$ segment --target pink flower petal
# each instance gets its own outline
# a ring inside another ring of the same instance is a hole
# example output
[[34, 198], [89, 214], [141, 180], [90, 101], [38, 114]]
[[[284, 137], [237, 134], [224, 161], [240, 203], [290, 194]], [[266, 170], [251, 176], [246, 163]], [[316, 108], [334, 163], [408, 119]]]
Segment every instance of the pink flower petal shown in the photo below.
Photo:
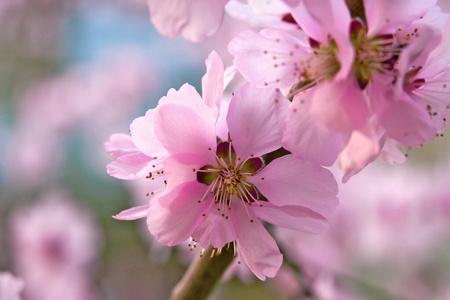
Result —
[[272, 203], [278, 206], [291, 205], [300, 205], [309, 208], [318, 213], [327, 216], [335, 209], [338, 204], [338, 200], [336, 196], [338, 191], [337, 184], [331, 172], [313, 163], [294, 158], [292, 155], [287, 155], [274, 160], [252, 177], [248, 178], [249, 182], [254, 184], [263, 195]]
[[216, 138], [214, 125], [215, 119], [210, 115], [204, 114], [189, 107], [170, 103], [161, 106], [155, 118], [155, 130], [156, 134], [163, 145], [174, 158], [180, 161], [177, 157], [182, 155], [186, 160], [181, 161], [185, 164], [197, 164], [199, 163], [205, 165], [215, 163], [213, 152], [216, 147]]
[[192, 236], [195, 241], [199, 242], [202, 247], [205, 248], [210, 244], [216, 248], [221, 248], [227, 244], [236, 240], [238, 236], [238, 234], [232, 222], [233, 215], [232, 217], [232, 209], [229, 213], [231, 218], [225, 219], [218, 211], [213, 208], [207, 213], [202, 222]]
[[107, 166], [107, 173], [112, 176], [120, 179], [129, 180], [143, 178], [148, 175], [151, 170], [147, 164], [155, 159], [149, 157], [140, 151], [134, 144], [130, 136], [122, 134], [116, 134], [111, 136], [109, 141], [105, 143], [105, 150], [116, 160]]
[[130, 126], [130, 130], [133, 141], [137, 148], [150, 157], [154, 157], [167, 156], [168, 154], [166, 150], [165, 150], [156, 136], [154, 130], [154, 123], [155, 109], [151, 109], [146, 112], [145, 117], [139, 117], [134, 120]]
[[225, 10], [227, 14], [234, 18], [245, 22], [249, 24], [253, 27], [274, 28], [286, 31], [297, 30], [299, 25], [283, 21], [283, 16], [289, 12], [289, 8], [281, 1], [249, 1], [249, 4], [244, 4], [237, 0], [230, 0], [225, 6]]
[[167, 104], [175, 104], [189, 107], [199, 112], [199, 114], [205, 117], [213, 119], [217, 118], [217, 108], [208, 106], [203, 98], [199, 94], [194, 87], [186, 83], [179, 90], [171, 89], [168, 91], [167, 95], [161, 98], [158, 103], [158, 107]]
[[223, 63], [219, 55], [213, 50], [205, 62], [207, 67], [207, 71], [202, 80], [202, 94], [206, 105], [217, 110], [220, 108], [220, 102], [222, 97], [224, 86], [224, 68]]
[[133, 153], [119, 157], [114, 161], [107, 165], [107, 172], [109, 175], [119, 179], [128, 180], [132, 180], [141, 178], [145, 178], [152, 169], [149, 165], [153, 159], [149, 157], [142, 153]]
[[296, 70], [296, 67], [299, 62], [305, 60], [309, 53], [305, 49], [310, 48], [305, 45], [306, 41], [306, 35], [304, 38], [304, 42], [287, 33], [282, 31], [271, 29], [267, 29], [257, 33], [250, 31], [244, 31], [233, 39], [228, 46], [230, 53], [235, 56], [234, 63], [237, 68], [247, 80], [259, 86], [286, 87], [298, 82], [299, 75]]
[[393, 33], [400, 27], [402, 27], [419, 18], [424, 15], [432, 7], [436, 4], [437, 0], [416, 0], [412, 1], [408, 0], [365, 0], [364, 4], [368, 26], [368, 35], [371, 37], [382, 34]]
[[[250, 269], [260, 280], [264, 280], [268, 277], [274, 277], [278, 271], [282, 263], [282, 256], [275, 241], [256, 217], [250, 209], [249, 212], [250, 216], [249, 216], [245, 210], [241, 201], [237, 201], [236, 217], [235, 221], [239, 229], [239, 235], [237, 243], [239, 252]], [[254, 222], [250, 222], [250, 217], [253, 221]]]
[[331, 166], [335, 161], [339, 155], [342, 138], [342, 134], [329, 130], [323, 127], [318, 126], [310, 114], [310, 107], [311, 100], [307, 93], [300, 93], [295, 96], [292, 103], [290, 104], [288, 114], [285, 125], [286, 127], [282, 142], [284, 148], [288, 150], [297, 158], [313, 162], [322, 165]]
[[403, 93], [402, 98], [397, 101], [389, 101], [387, 104], [387, 108], [378, 118], [385, 129], [388, 136], [398, 141], [408, 147], [412, 147], [420, 145], [429, 140], [433, 139], [436, 135], [436, 131], [432, 120], [425, 108], [418, 103], [414, 101], [405, 93]]
[[291, 6], [291, 13], [294, 18], [299, 25], [306, 34], [313, 39], [327, 46], [329, 42], [328, 39], [328, 32], [325, 27], [321, 25], [318, 21], [311, 13], [308, 8], [306, 1], [302, 0], [284, 0], [285, 3]]
[[381, 149], [378, 136], [374, 128], [368, 126], [362, 131], [356, 130], [352, 132], [348, 143], [341, 153], [339, 160], [340, 169], [344, 172], [343, 181], [345, 183], [354, 175], [364, 168], [368, 164], [376, 159], [379, 154]]
[[181, 34], [187, 39], [194, 42], [198, 42], [215, 33], [220, 27], [222, 20], [224, 8], [227, 0], [170, 0], [166, 1], [154, 0], [147, 0], [151, 21], [155, 27], [162, 35], [173, 38]]
[[144, 206], [133, 207], [129, 209], [125, 210], [114, 216], [112, 217], [119, 220], [134, 220], [142, 218], [147, 217], [148, 212], [149, 208], [149, 205], [142, 205]]
[[[211, 202], [206, 200], [199, 203], [198, 202], [204, 195], [206, 191], [206, 185], [193, 181], [178, 186], [166, 195], [160, 197], [160, 199], [150, 206], [147, 217], [147, 224], [150, 232], [155, 235], [160, 243], [170, 246], [176, 245], [188, 239], [194, 232], [204, 219], [201, 215], [206, 212]], [[167, 204], [161, 204], [162, 201]]]
[[126, 155], [131, 153], [140, 152], [140, 151], [133, 142], [131, 136], [124, 134], [113, 134], [112, 136], [111, 134], [109, 141], [105, 142], [105, 151], [115, 159], [121, 156]]
[[282, 206], [276, 206], [268, 202], [259, 202], [264, 206], [253, 205], [251, 209], [259, 218], [263, 220], [278, 226], [289, 228], [312, 234], [321, 234], [328, 230], [329, 226], [327, 223], [326, 218], [308, 208], [294, 205]]
[[382, 127], [386, 130], [387, 136], [394, 139], [408, 147], [418, 146], [424, 142], [433, 139], [437, 133], [432, 119], [425, 107], [411, 99], [409, 95], [402, 91], [399, 99], [396, 94], [398, 93], [390, 83], [385, 81], [383, 77], [377, 77], [372, 80], [372, 85], [369, 91], [370, 97], [373, 99], [372, 106]]
[[171, 157], [166, 158], [163, 164], [164, 168], [164, 173], [167, 179], [167, 189], [166, 187], [167, 192], [171, 191], [175, 187], [186, 182], [193, 181], [197, 181], [197, 172], [193, 170], [197, 170], [204, 166], [203, 164], [199, 165], [189, 165], [181, 163], [189, 159], [189, 157], [185, 158], [180, 155], [180, 162]]
[[227, 67], [224, 71], [224, 88], [223, 86], [224, 90], [230, 83], [234, 78], [237, 72], [235, 65], [234, 65]]
[[239, 88], [235, 93], [230, 103], [227, 119], [227, 122], [231, 137], [233, 146], [236, 152], [237, 156], [245, 160], [251, 156], [260, 156], [280, 148], [283, 130], [283, 124], [287, 114], [289, 102], [278, 89], [258, 88], [248, 82]]
[[331, 83], [332, 82], [324, 82], [317, 86], [314, 95], [312, 96], [311, 113], [320, 125], [335, 131], [344, 132], [348, 132], [365, 126], [369, 118], [369, 111], [366, 103], [366, 99], [357, 82], [353, 77], [343, 81]]
[[415, 26], [418, 33], [412, 37], [407, 46], [402, 52], [397, 66], [398, 74], [396, 84], [398, 91], [397, 93], [402, 90], [406, 73], [412, 69], [412, 66], [421, 66], [425, 64], [432, 50], [436, 49], [440, 41], [440, 34], [435, 30], [428, 26], [420, 24], [422, 26]]
[[398, 148], [398, 142], [392, 139], [387, 138], [382, 149], [378, 158], [381, 161], [386, 162], [390, 164], [397, 164], [404, 163], [406, 160], [405, 154], [401, 151]]

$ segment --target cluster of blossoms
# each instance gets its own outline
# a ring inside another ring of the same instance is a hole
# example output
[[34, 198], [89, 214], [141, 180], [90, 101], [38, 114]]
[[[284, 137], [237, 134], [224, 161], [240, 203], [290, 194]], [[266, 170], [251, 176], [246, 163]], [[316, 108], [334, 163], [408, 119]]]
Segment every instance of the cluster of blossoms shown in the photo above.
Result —
[[305, 1], [289, 1], [289, 14], [300, 29], [288, 32], [276, 29], [265, 29], [258, 33], [251, 31], [243, 32], [230, 42], [229, 50], [235, 57], [234, 64], [247, 80], [259, 86], [277, 87], [288, 90], [288, 97], [293, 100], [289, 110], [283, 146], [296, 156], [326, 165], [332, 165], [338, 157], [345, 181], [379, 156], [387, 162], [398, 162], [403, 160], [395, 145], [401, 144], [407, 147], [417, 146], [433, 138], [444, 129], [449, 119], [449, 108], [448, 91], [450, 51], [447, 32], [449, 28], [448, 15], [441, 12], [435, 1], [415, 1], [413, 5], [407, 1], [364, 1], [366, 23], [359, 18], [352, 18], [344, 1]]
[[[431, 1], [364, 1], [365, 12], [361, 18], [352, 18], [344, 0], [293, 0], [289, 1], [250, 1], [248, 6], [230, 0], [225, 8], [241, 18], [257, 11], [257, 16], [250, 18], [253, 22], [272, 26], [259, 32], [244, 31], [229, 43], [229, 51], [235, 56], [234, 66], [248, 82], [237, 88], [229, 103], [222, 101], [223, 91], [234, 75], [225, 71], [222, 61], [214, 51], [206, 61], [207, 71], [202, 80], [202, 96], [187, 83], [177, 91], [172, 89], [143, 117], [135, 119], [130, 127], [131, 135], [115, 134], [104, 146], [115, 161], [108, 165], [108, 174], [126, 180], [142, 179], [149, 181], [148, 204], [123, 211], [115, 217], [122, 220], [131, 220], [146, 217], [149, 231], [163, 244], [171, 246], [187, 241], [190, 247], [206, 248], [210, 243], [219, 254], [224, 247], [232, 248], [240, 263], [241, 258], [258, 278], [274, 277], [281, 265], [282, 256], [276, 243], [264, 227], [262, 221], [312, 234], [323, 233], [327, 228], [326, 219], [337, 206], [337, 185], [332, 173], [320, 166], [332, 166], [338, 158], [345, 182], [377, 157], [392, 163], [405, 160], [397, 144], [409, 147], [420, 145], [444, 130], [449, 118], [450, 102], [446, 99], [450, 56], [448, 38], [442, 33], [449, 28], [448, 17]], [[194, 5], [177, 5], [178, 1], [148, 1], [151, 15], [157, 29], [168, 22], [166, 35], [173, 36], [181, 33], [193, 40], [201, 40], [218, 28], [226, 1], [222, 0]], [[212, 14], [202, 20], [207, 26], [201, 31], [202, 23], [197, 15], [207, 8], [214, 9]]]

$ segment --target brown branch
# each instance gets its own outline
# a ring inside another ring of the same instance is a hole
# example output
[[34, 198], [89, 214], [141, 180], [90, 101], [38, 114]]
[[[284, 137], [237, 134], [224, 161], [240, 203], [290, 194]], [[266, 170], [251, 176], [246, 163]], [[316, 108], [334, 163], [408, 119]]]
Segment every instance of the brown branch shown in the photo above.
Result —
[[367, 24], [365, 12], [364, 4], [363, 0], [346, 0], [346, 3], [351, 13], [352, 18], [354, 18], [358, 17], [366, 24]]
[[174, 288], [172, 292], [171, 300], [202, 300], [207, 298], [214, 288], [217, 283], [221, 278], [224, 272], [233, 259], [233, 249], [226, 250], [225, 247], [220, 255], [215, 255], [211, 258], [213, 248], [211, 245], [204, 251], [203, 255], [195, 258], [179, 283]]

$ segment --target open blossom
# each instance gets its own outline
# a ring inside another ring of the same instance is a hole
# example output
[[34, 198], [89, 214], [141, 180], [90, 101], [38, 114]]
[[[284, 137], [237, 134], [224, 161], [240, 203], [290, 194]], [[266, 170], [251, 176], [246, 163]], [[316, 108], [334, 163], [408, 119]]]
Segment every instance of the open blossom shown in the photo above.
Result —
[[21, 299], [20, 294], [24, 287], [24, 283], [22, 279], [14, 277], [13, 275], [8, 272], [0, 272], [0, 300], [19, 300]]
[[[295, 98], [289, 113], [283, 145], [297, 157], [317, 160], [317, 153], [305, 153], [306, 136], [310, 136], [312, 141], [324, 152], [322, 164], [331, 165], [342, 150], [340, 164], [348, 178], [377, 157], [383, 149], [385, 142], [392, 139], [408, 147], [417, 146], [430, 139], [443, 130], [449, 113], [448, 103], [444, 101], [448, 93], [444, 88], [448, 79], [443, 75], [448, 64], [448, 53], [441, 51], [438, 55], [433, 49], [446, 47], [448, 43], [442, 39], [448, 17], [435, 6], [435, 1], [415, 1], [413, 5], [406, 1], [364, 1], [368, 24], [364, 24], [358, 19], [352, 19], [344, 1], [319, 1], [300, 0], [288, 2], [293, 16], [302, 29], [295, 32], [287, 32], [268, 28], [258, 33], [247, 31], [240, 34], [229, 44], [229, 50], [235, 57], [236, 68], [250, 81], [260, 86], [291, 87], [289, 96]], [[433, 72], [421, 73], [426, 77], [414, 76], [437, 58], [441, 62], [440, 69], [434, 64]], [[420, 92], [421, 82], [430, 80], [442, 83], [439, 88], [430, 84]], [[421, 94], [421, 100], [407, 94]], [[302, 114], [296, 113], [303, 104]], [[400, 87], [404, 92], [394, 91]], [[365, 151], [353, 151], [361, 148]]]
[[[282, 262], [282, 256], [275, 241], [263, 226], [262, 221], [310, 233], [321, 233], [327, 229], [326, 217], [333, 211], [337, 204], [337, 185], [331, 173], [318, 165], [286, 155], [276, 159], [265, 165], [262, 156], [280, 148], [283, 129], [289, 103], [277, 89], [256, 87], [248, 83], [240, 87], [231, 98], [226, 119], [217, 119], [223, 87], [223, 66], [216, 53], [212, 53], [210, 57], [212, 64], [203, 88], [203, 99], [192, 86], [186, 84], [178, 91], [171, 90], [167, 96], [161, 99], [155, 111], [152, 135], [139, 137], [149, 143], [153, 142], [164, 147], [169, 154], [163, 161], [163, 173], [167, 181], [167, 187], [148, 207], [147, 222], [150, 232], [155, 235], [160, 243], [171, 246], [179, 244], [189, 239], [192, 247], [198, 243], [204, 249], [210, 244], [220, 252], [223, 247], [232, 244], [236, 255], [242, 258], [256, 276], [261, 279], [275, 276]], [[127, 220], [143, 216], [133, 215], [131, 209], [116, 216]], [[217, 133], [227, 127], [228, 133], [225, 137]], [[138, 126], [134, 129], [143, 132], [146, 128]], [[157, 141], [152, 140], [156, 134]], [[227, 124], [219, 124], [224, 120]]]

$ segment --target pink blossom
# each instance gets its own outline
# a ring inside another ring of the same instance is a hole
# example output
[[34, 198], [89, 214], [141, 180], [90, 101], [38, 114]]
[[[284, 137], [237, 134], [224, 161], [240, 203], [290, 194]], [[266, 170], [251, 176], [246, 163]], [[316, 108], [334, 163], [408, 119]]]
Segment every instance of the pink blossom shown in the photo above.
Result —
[[7, 272], [0, 272], [0, 300], [19, 300], [21, 299], [20, 294], [22, 291], [24, 287], [24, 283], [22, 279], [20, 278], [14, 277], [11, 273]]
[[172, 38], [176, 37], [181, 34], [187, 39], [194, 42], [198, 42], [215, 33], [219, 28], [221, 24], [225, 5], [228, 0], [190, 0], [192, 1], [176, 0], [163, 1], [155, 0], [147, 0], [151, 20], [156, 29], [163, 35]]
[[[163, 244], [176, 245], [191, 237], [204, 248], [210, 243], [219, 249], [236, 240], [237, 251], [258, 278], [273, 277], [281, 264], [281, 256], [275, 242], [260, 223], [259, 218], [277, 225], [293, 228], [310, 233], [319, 233], [326, 230], [325, 218], [321, 215], [328, 215], [334, 208], [337, 203], [335, 196], [336, 191], [331, 174], [317, 166], [305, 161], [296, 159], [289, 155], [276, 159], [263, 168], [260, 156], [281, 147], [281, 135], [288, 104], [280, 92], [269, 89], [257, 89], [247, 83], [237, 90], [231, 101], [227, 117], [230, 139], [217, 144], [214, 129], [215, 117], [205, 109], [195, 111], [188, 107], [167, 104], [160, 107], [156, 119], [156, 132], [160, 141], [170, 153], [170, 157], [163, 164], [169, 187], [173, 181], [178, 184], [171, 191], [161, 196], [156, 204], [150, 207], [147, 219], [149, 229]], [[257, 190], [270, 201], [268, 202], [258, 200]], [[303, 197], [297, 197], [301, 193]]]
[[[430, 139], [443, 129], [448, 115], [445, 86], [448, 79], [445, 70], [449, 57], [439, 44], [448, 16], [440, 12], [433, 1], [417, 1], [412, 6], [403, 1], [364, 1], [368, 22], [365, 26], [358, 20], [352, 20], [344, 1], [319, 1], [299, 0], [286, 2], [291, 8], [291, 12], [301, 29], [297, 32], [285, 32], [273, 29], [267, 29], [257, 33], [246, 31], [237, 36], [229, 45], [229, 50], [235, 57], [234, 61], [237, 68], [249, 81], [261, 86], [288, 87], [292, 85], [289, 96], [294, 98], [288, 119], [283, 145], [297, 157], [316, 160], [323, 156], [321, 163], [332, 164], [342, 150], [340, 164], [343, 168], [347, 179], [379, 156], [386, 140], [393, 139], [408, 147], [417, 146]], [[319, 133], [314, 143], [322, 142], [323, 155], [305, 153], [305, 142]], [[433, 59], [440, 62], [441, 68], [430, 67], [433, 71], [426, 77], [413, 76], [428, 64], [432, 64]], [[418, 85], [438, 75], [435, 87], [431, 84], [421, 92]], [[399, 92], [405, 81], [406, 76], [406, 87], [415, 91]], [[293, 113], [294, 111], [302, 111], [309, 115]], [[299, 110], [299, 103], [308, 105]], [[410, 97], [411, 92], [416, 95], [414, 100]], [[444, 39], [441, 44], [449, 45]], [[397, 9], [406, 5], [407, 9]], [[436, 88], [439, 81], [442, 87]], [[351, 149], [365, 149], [356, 151]], [[438, 93], [443, 95], [440, 99]]]
[[43, 197], [44, 200], [35, 205], [28, 208], [19, 209], [14, 212], [9, 221], [13, 259], [18, 273], [26, 283], [24, 292], [27, 299], [96, 299], [93, 289], [91, 281], [93, 277], [93, 265], [98, 256], [101, 245], [101, 234], [97, 225], [90, 214], [78, 207], [63, 194], [55, 193]]
[[[262, 280], [275, 275], [282, 262], [282, 256], [274, 240], [265, 229], [260, 220], [310, 233], [321, 233], [327, 229], [325, 216], [329, 215], [337, 205], [336, 184], [330, 172], [312, 163], [287, 155], [274, 160], [265, 166], [260, 157], [281, 147], [282, 133], [289, 103], [277, 89], [257, 88], [250, 84], [243, 85], [234, 94], [229, 105], [226, 120], [226, 127], [229, 133], [226, 140], [217, 140], [217, 135], [225, 127], [217, 123], [223, 88], [223, 65], [217, 54], [212, 53], [209, 59], [208, 71], [202, 81], [203, 97], [198, 94], [192, 86], [185, 84], [178, 91], [170, 90], [167, 96], [162, 98], [155, 110], [153, 128], [149, 136], [141, 135], [135, 142], [136, 146], [139, 142], [161, 144], [168, 154], [163, 163], [163, 173], [167, 180], [167, 187], [148, 207], [147, 223], [151, 233], [157, 237], [159, 242], [170, 246], [177, 245], [191, 238], [191, 247], [198, 243], [205, 249], [210, 243], [219, 251], [228, 244], [233, 243], [236, 254], [243, 259], [253, 273]], [[149, 127], [136, 121], [134, 131], [145, 132]], [[269, 201], [261, 199], [260, 194], [264, 195]], [[133, 213], [132, 209], [123, 213]], [[124, 217], [122, 212], [117, 218]]]

